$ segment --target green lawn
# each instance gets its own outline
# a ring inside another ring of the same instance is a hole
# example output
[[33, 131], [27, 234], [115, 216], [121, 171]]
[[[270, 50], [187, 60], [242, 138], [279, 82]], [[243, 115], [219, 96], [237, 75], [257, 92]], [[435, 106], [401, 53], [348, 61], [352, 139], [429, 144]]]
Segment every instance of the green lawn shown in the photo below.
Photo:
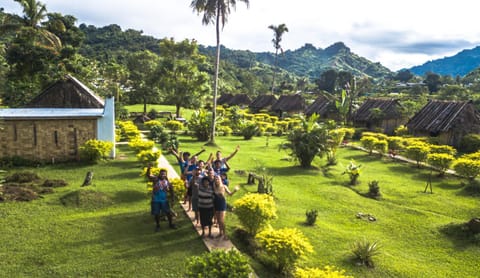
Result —
[[[325, 265], [336, 265], [356, 277], [478, 277], [478, 258], [480, 254], [480, 240], [466, 236], [459, 225], [473, 217], [480, 215], [479, 196], [472, 197], [465, 193], [460, 180], [452, 177], [440, 178], [432, 176], [433, 194], [423, 193], [430, 171], [417, 168], [413, 165], [393, 161], [348, 148], [341, 149], [338, 153], [338, 164], [326, 174], [319, 168], [325, 164], [325, 160], [316, 159], [314, 163], [316, 168], [305, 170], [286, 160], [286, 153], [278, 149], [279, 144], [284, 138], [270, 137], [267, 148], [266, 137], [257, 137], [250, 141], [245, 141], [240, 137], [217, 137], [217, 142], [225, 155], [229, 154], [238, 143], [241, 147], [240, 152], [231, 161], [232, 169], [249, 171], [254, 169], [256, 165], [265, 165], [274, 177], [273, 187], [279, 218], [272, 224], [275, 228], [292, 227], [300, 229], [310, 240], [316, 252], [301, 264], [312, 267], [321, 267]], [[354, 265], [350, 259], [351, 244], [363, 238], [380, 243], [382, 252], [375, 260], [376, 266], [373, 270]], [[363, 166], [359, 185], [353, 187], [347, 186], [348, 176], [342, 174], [345, 167], [352, 159]], [[378, 179], [382, 198], [378, 200], [367, 198], [361, 194], [368, 192], [368, 182]], [[256, 186], [246, 184], [247, 177], [238, 175], [232, 171], [230, 175], [232, 184], [241, 184], [243, 192], [256, 190]], [[186, 137], [180, 137], [181, 148], [195, 153], [203, 144]], [[305, 226], [305, 212], [310, 209], [317, 209], [319, 213], [316, 225], [312, 227]], [[230, 213], [227, 217], [227, 225], [230, 235], [239, 224], [234, 214]], [[378, 221], [372, 222], [355, 218], [358, 212], [374, 215]], [[207, 146], [207, 153], [200, 158], [205, 158], [216, 149]], [[257, 268], [257, 274], [268, 276], [263, 268]], [[240, 197], [241, 193], [230, 197], [229, 203]], [[173, 156], [168, 156], [173, 164]]]
[[[162, 223], [162, 231], [154, 233], [154, 222], [149, 213], [149, 199], [143, 179], [139, 176], [141, 167], [133, 158], [133, 153], [121, 151], [117, 160], [92, 166], [83, 166], [75, 164], [54, 165], [32, 169], [42, 177], [52, 179], [64, 179], [70, 184], [62, 188], [56, 188], [54, 194], [46, 194], [44, 198], [28, 202], [8, 202], [0, 203], [1, 246], [0, 251], [0, 277], [179, 277], [183, 274], [185, 258], [205, 252], [205, 247], [192, 228], [190, 220], [180, 213], [177, 222], [179, 229], [175, 230], [168, 229], [166, 222]], [[108, 202], [98, 201], [83, 201], [81, 207], [69, 206], [65, 207], [59, 200], [65, 195], [80, 190], [90, 190], [106, 194]], [[93, 185], [80, 188], [86, 171], [94, 170]]]

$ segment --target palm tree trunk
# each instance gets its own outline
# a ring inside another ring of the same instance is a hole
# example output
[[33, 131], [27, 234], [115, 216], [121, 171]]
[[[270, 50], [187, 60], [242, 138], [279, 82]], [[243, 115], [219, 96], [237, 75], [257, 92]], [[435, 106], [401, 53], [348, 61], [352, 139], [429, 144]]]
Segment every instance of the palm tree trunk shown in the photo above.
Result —
[[216, 20], [216, 41], [217, 45], [216, 52], [215, 71], [214, 78], [214, 89], [213, 100], [212, 123], [212, 127], [210, 139], [209, 143], [213, 145], [215, 144], [215, 137], [216, 115], [217, 100], [218, 86], [219, 65], [220, 57], [220, 7], [217, 7]]
[[276, 48], [274, 60], [274, 66], [272, 82], [272, 86], [271, 90], [272, 94], [274, 94], [275, 82], [277, 67], [278, 52], [278, 48]]

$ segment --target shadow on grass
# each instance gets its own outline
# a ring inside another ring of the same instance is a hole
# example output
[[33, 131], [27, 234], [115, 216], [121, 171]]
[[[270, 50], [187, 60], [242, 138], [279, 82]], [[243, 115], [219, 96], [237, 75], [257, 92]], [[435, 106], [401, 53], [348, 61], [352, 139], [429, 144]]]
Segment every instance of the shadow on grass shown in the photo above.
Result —
[[474, 245], [480, 246], [480, 234], [474, 235], [469, 229], [465, 223], [450, 223], [440, 227], [439, 231], [443, 234], [450, 240], [451, 240], [455, 247], [462, 250], [471, 246]]
[[123, 190], [125, 191], [120, 191], [116, 192], [114, 197], [113, 198], [114, 202], [117, 203], [131, 203], [148, 199], [147, 194], [144, 192], [137, 191], [133, 190]]
[[463, 188], [463, 189], [458, 191], [457, 194], [457, 195], [467, 197], [473, 197], [477, 198], [480, 197], [480, 185], [478, 181], [474, 181], [466, 184], [462, 182], [461, 184]]

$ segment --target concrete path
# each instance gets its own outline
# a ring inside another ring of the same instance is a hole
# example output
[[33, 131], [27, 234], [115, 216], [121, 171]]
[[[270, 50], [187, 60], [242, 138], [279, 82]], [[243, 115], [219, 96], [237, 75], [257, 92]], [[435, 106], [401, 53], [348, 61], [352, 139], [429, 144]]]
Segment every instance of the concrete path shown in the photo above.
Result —
[[[216, 238], [212, 239], [205, 237], [203, 241], [205, 245], [208, 249], [210, 251], [217, 249], [228, 250], [232, 249], [236, 249], [230, 240], [225, 240], [220, 238]], [[167, 176], [169, 180], [180, 177], [174, 168], [162, 154], [158, 161], [158, 167], [161, 168], [167, 169]], [[194, 211], [188, 211], [188, 204], [183, 205], [182, 201], [180, 204], [182, 207], [186, 215], [190, 218], [192, 222], [192, 226], [197, 232], [200, 238], [201, 232], [201, 227], [195, 225]], [[212, 235], [215, 236], [219, 234], [218, 226], [212, 226]]]

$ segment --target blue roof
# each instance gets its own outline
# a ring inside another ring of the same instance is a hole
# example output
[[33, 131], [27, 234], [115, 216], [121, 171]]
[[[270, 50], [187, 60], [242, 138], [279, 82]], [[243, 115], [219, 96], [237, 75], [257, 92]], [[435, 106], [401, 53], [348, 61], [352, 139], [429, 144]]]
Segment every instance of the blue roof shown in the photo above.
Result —
[[37, 119], [44, 118], [72, 118], [101, 117], [103, 116], [104, 108], [10, 108], [8, 109], [0, 109], [0, 119], [31, 119], [33, 118]]

